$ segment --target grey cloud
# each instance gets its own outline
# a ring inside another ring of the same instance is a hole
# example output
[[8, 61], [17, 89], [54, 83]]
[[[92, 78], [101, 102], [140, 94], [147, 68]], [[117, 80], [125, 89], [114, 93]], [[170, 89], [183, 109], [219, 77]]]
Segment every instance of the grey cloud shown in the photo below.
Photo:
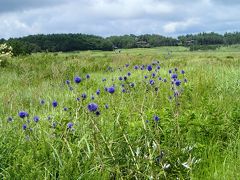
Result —
[[[126, 34], [133, 34], [154, 33], [171, 36], [176, 36], [180, 34], [195, 33], [205, 31], [214, 31], [219, 32], [239, 30], [239, 26], [240, 22], [238, 18], [240, 14], [238, 5], [232, 6], [225, 6], [217, 4], [211, 0], [200, 0], [196, 1], [184, 0], [173, 0], [169, 1], [165, 0], [71, 0], [73, 1], [61, 0], [59, 4], [54, 0], [49, 5], [47, 0], [41, 0], [41, 8], [37, 4], [39, 3], [28, 4], [29, 0], [23, 0], [27, 6], [19, 5], [15, 5], [16, 12], [11, 7], [7, 13], [0, 13], [0, 38], [16, 37], [30, 34], [45, 33], [84, 33], [100, 35], [104, 36]], [[19, 11], [22, 8], [26, 9]]]

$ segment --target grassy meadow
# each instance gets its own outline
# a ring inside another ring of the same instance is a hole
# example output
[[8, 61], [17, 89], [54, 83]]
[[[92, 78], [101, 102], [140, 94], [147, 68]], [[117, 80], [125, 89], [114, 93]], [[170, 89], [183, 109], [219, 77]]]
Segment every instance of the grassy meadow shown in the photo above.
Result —
[[[38, 53], [27, 56], [14, 57], [8, 60], [8, 64], [4, 67], [0, 67], [0, 179], [178, 179], [237, 179], [240, 175], [240, 75], [240, 46], [221, 47], [215, 51], [201, 51], [191, 52], [185, 47], [166, 47], [147, 49], [135, 49], [121, 50], [121, 53], [96, 51], [86, 51], [66, 53]], [[97, 110], [89, 110], [89, 103], [97, 104]], [[29, 115], [23, 118], [19, 117], [20, 111], [26, 111]], [[80, 83], [73, 82], [76, 76], [82, 77]], [[58, 102], [57, 107], [53, 107], [52, 101]], [[68, 85], [65, 80], [71, 81]], [[115, 91], [110, 91], [111, 86]], [[180, 80], [180, 84], [175, 83]], [[174, 73], [177, 77], [173, 78]]]

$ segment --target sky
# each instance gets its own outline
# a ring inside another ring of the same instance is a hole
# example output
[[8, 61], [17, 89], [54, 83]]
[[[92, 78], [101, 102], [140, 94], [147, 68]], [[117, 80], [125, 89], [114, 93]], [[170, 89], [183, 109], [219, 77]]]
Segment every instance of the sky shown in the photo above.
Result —
[[144, 34], [157, 34], [175, 37], [186, 34], [204, 32], [215, 32], [219, 33], [240, 31], [240, 0], [0, 0], [0, 38], [20, 37], [28, 35], [37, 34], [68, 33], [81, 33], [99, 35], [105, 37], [113, 35], [133, 34], [137, 35]]

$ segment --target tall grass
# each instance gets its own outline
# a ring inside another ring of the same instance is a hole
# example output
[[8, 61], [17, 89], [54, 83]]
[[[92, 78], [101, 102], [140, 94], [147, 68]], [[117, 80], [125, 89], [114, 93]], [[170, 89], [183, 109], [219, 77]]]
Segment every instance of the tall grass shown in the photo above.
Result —
[[[120, 53], [92, 51], [71, 53], [45, 54], [38, 54], [13, 58], [6, 67], [0, 69], [0, 129], [0, 177], [7, 179], [168, 179], [233, 179], [239, 176], [239, 144], [240, 102], [239, 98], [240, 54], [236, 52], [232, 53], [219, 51], [213, 52], [189, 52], [183, 48], [172, 49], [161, 48], [145, 49], [124, 50]], [[156, 77], [152, 78], [155, 82], [154, 86], [149, 85], [149, 80], [153, 72], [134, 70], [134, 65], [150, 64], [158, 59], [161, 67]], [[181, 95], [175, 99], [173, 95], [171, 80], [168, 70], [176, 68], [182, 82], [181, 86], [177, 87]], [[97, 116], [92, 112], [88, 112], [87, 105], [91, 102], [97, 103], [101, 114]], [[23, 109], [29, 113], [29, 121], [19, 118], [17, 113]], [[112, 86], [114, 83], [116, 91], [112, 95], [103, 89]], [[84, 79], [80, 84], [74, 84], [73, 79], [77, 75]], [[125, 76], [128, 72], [132, 72], [126, 81], [119, 81], [118, 76]], [[51, 103], [54, 99], [60, 104], [54, 109]], [[65, 82], [68, 78], [71, 82], [72, 92]], [[40, 117], [38, 124], [32, 120], [35, 115]], [[87, 93], [87, 99], [82, 100], [81, 93]], [[66, 128], [69, 122], [73, 123], [73, 129]], [[157, 77], [166, 78], [168, 82], [159, 81]], [[121, 93], [123, 83], [127, 93]], [[42, 99], [46, 100], [44, 106], [39, 103]], [[96, 89], [100, 89], [100, 96], [96, 95]], [[23, 124], [27, 124], [27, 130], [22, 129]], [[187, 74], [179, 74], [183, 68]], [[90, 79], [85, 78], [86, 73], [91, 75]], [[158, 116], [161, 120], [155, 121], [154, 116]], [[183, 78], [187, 78], [187, 83], [183, 83]], [[130, 87], [130, 83], [135, 83], [134, 87]], [[131, 64], [127, 69], [124, 64]], [[10, 123], [9, 117], [14, 118]], [[94, 101], [90, 98], [94, 94]], [[143, 79], [146, 74], [148, 79]], [[103, 83], [102, 78], [107, 78]], [[105, 109], [107, 103], [109, 108]], [[81, 100], [77, 101], [78, 96]], [[65, 106], [68, 110], [64, 111]]]

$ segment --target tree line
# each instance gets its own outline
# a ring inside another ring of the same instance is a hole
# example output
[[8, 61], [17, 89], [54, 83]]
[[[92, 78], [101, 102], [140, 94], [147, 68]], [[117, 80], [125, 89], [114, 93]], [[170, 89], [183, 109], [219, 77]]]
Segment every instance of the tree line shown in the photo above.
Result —
[[83, 34], [51, 34], [45, 35], [41, 34], [35, 35], [31, 35], [19, 38], [11, 38], [7, 40], [3, 39], [0, 39], [0, 43], [6, 43], [12, 47], [14, 55], [26, 54], [30, 54], [36, 52], [57, 52], [61, 51], [63, 52], [83, 50], [102, 50], [107, 51], [122, 48], [135, 48], [167, 46], [194, 46], [223, 45], [240, 44], [240, 32], [227, 33], [223, 34], [224, 35], [212, 32], [210, 33], [188, 34], [187, 35], [179, 36], [176, 38], [171, 37], [167, 37], [155, 34], [133, 35], [134, 34], [119, 36], [112, 36], [104, 38], [100, 36], [91, 35]]

